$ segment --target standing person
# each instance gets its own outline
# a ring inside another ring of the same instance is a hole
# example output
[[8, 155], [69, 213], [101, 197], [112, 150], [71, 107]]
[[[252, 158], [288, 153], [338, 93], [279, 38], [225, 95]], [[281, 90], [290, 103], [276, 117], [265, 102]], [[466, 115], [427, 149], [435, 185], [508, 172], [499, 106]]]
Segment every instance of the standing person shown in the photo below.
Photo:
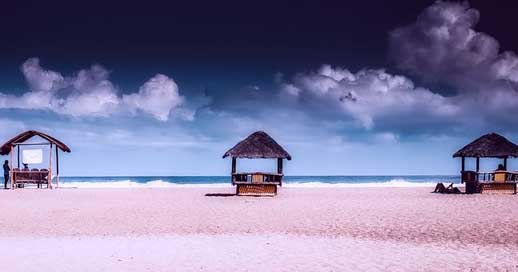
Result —
[[7, 189], [7, 184], [9, 180], [10, 174], [10, 169], [8, 160], [5, 160], [4, 165], [3, 163], [4, 177], [4, 189]]

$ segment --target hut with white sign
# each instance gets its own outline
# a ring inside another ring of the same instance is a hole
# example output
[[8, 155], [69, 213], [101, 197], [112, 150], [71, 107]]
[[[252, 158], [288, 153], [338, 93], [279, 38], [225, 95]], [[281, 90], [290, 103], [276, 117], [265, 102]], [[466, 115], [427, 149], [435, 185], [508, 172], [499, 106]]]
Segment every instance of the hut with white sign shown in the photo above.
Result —
[[[67, 153], [71, 152], [70, 148], [62, 142], [44, 133], [32, 130], [21, 133], [9, 140], [0, 147], [0, 155], [10, 155], [10, 179], [11, 189], [21, 188], [28, 184], [33, 184], [40, 188], [44, 185], [48, 188], [53, 188], [53, 175], [55, 175], [56, 187], [59, 187], [59, 150]], [[47, 157], [48, 168], [28, 168], [28, 165], [40, 165], [45, 163], [45, 157]], [[42, 140], [37, 142], [28, 141], [35, 136]], [[26, 167], [22, 168], [20, 163], [23, 163]], [[15, 157], [17, 162], [16, 167], [14, 165]]]

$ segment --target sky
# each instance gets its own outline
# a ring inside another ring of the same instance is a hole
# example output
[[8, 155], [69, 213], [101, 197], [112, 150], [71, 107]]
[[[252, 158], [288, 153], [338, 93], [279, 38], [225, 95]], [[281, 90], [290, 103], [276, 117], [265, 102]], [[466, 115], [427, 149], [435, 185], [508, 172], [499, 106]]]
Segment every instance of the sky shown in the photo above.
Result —
[[[499, 1], [498, 5], [489, 1], [285, 1], [147, 1], [92, 1], [77, 4], [70, 1], [12, 1], [0, 4], [0, 141], [5, 141], [23, 131], [33, 129], [47, 133], [65, 142], [73, 151], [60, 157], [61, 174], [71, 176], [140, 175], [229, 175], [230, 159], [221, 159], [224, 152], [254, 131], [263, 130], [277, 140], [294, 158], [285, 164], [286, 175], [382, 175], [459, 174], [460, 161], [451, 157], [453, 153], [482, 134], [496, 132], [518, 143], [518, 41], [514, 27], [518, 5], [512, 1]], [[240, 160], [237, 167], [243, 170], [275, 168], [275, 162]], [[484, 160], [481, 167], [491, 169], [497, 162]]]

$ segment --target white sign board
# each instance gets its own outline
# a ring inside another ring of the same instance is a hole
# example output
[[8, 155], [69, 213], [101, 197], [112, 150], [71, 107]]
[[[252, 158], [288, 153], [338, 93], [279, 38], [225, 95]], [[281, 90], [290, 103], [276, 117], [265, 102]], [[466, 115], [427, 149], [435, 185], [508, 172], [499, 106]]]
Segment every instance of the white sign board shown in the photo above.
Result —
[[23, 163], [30, 164], [39, 164], [43, 162], [43, 154], [42, 149], [28, 149], [22, 151], [23, 157]]

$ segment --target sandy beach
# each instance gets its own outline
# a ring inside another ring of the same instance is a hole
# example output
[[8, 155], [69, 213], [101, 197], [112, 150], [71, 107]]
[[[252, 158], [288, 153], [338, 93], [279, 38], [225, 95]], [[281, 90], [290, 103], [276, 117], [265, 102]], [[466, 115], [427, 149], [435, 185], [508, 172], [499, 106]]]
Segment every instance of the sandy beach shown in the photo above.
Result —
[[346, 271], [354, 270], [369, 271], [518, 271], [518, 198], [514, 195], [445, 195], [431, 194], [429, 188], [282, 188], [278, 197], [264, 198], [205, 195], [233, 193], [233, 187], [223, 188], [84, 189], [31, 190], [0, 191], [0, 265], [3, 271], [150, 271]]

